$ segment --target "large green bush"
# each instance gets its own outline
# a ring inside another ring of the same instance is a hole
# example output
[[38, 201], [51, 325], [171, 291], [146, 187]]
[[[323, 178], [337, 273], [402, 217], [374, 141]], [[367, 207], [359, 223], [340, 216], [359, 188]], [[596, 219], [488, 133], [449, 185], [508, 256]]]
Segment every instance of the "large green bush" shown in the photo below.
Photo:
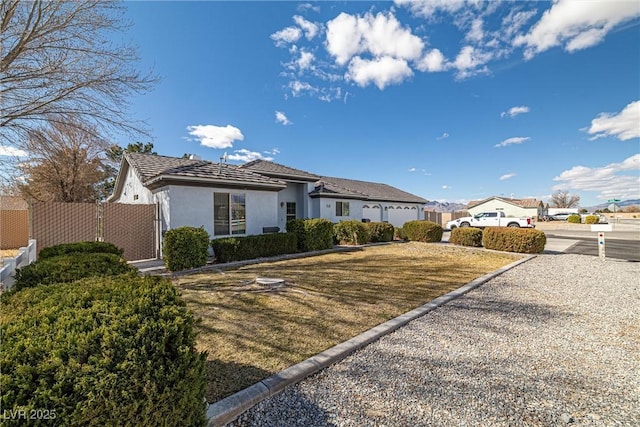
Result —
[[413, 220], [405, 223], [402, 228], [403, 233], [407, 239], [411, 241], [430, 242], [440, 242], [443, 234], [443, 228], [438, 224], [434, 222], [422, 220]]
[[459, 228], [459, 227], [452, 230], [450, 235], [449, 242], [453, 244], [476, 247], [481, 247], [482, 243], [483, 231], [477, 228], [467, 227], [469, 228]]
[[109, 278], [90, 278], [74, 283], [32, 288], [2, 296], [1, 323], [2, 349], [0, 353], [2, 404], [3, 410], [46, 410], [48, 414], [55, 414], [55, 419], [47, 421], [3, 420], [4, 425], [121, 426], [205, 426], [205, 354], [195, 350], [194, 319], [170, 282], [164, 279], [127, 275]]
[[364, 224], [367, 226], [369, 233], [371, 242], [388, 242], [394, 240], [394, 232], [395, 230], [393, 225], [388, 223], [380, 222], [371, 222]]
[[123, 250], [108, 242], [88, 241], [84, 242], [80, 242], [63, 244], [47, 247], [40, 250], [38, 255], [38, 259], [45, 259], [67, 254], [80, 253], [107, 253], [114, 254], [120, 257], [123, 255]]
[[581, 217], [580, 215], [576, 214], [572, 214], [567, 218], [567, 222], [571, 223], [575, 223], [579, 224], [582, 222]]
[[196, 228], [196, 227], [185, 226], [173, 229], [167, 231], [164, 236], [163, 255], [166, 268], [171, 271], [176, 271], [185, 269], [201, 267], [205, 265], [208, 257], [208, 250], [210, 242], [210, 236], [203, 227]]
[[539, 230], [524, 228], [494, 227], [489, 227], [484, 230], [482, 244], [487, 249], [523, 253], [542, 253], [546, 244], [546, 235]]
[[274, 233], [269, 234], [250, 236], [213, 239], [211, 243], [216, 262], [224, 263], [227, 262], [267, 257], [298, 252], [296, 234], [292, 233]]
[[297, 246], [299, 252], [306, 252], [306, 242], [305, 223], [306, 219], [294, 219], [290, 220], [286, 223], [286, 232], [296, 234]]
[[15, 289], [18, 290], [39, 285], [46, 285], [56, 283], [66, 283], [88, 277], [101, 276], [111, 276], [135, 272], [135, 268], [129, 265], [120, 256], [110, 253], [70, 253], [70, 254], [41, 259], [16, 271]]
[[334, 237], [338, 244], [347, 245], [361, 245], [369, 242], [369, 232], [366, 225], [360, 221], [354, 220], [346, 220], [339, 222], [333, 226]]
[[599, 217], [596, 215], [589, 215], [585, 217], [585, 224], [598, 224], [599, 222]]

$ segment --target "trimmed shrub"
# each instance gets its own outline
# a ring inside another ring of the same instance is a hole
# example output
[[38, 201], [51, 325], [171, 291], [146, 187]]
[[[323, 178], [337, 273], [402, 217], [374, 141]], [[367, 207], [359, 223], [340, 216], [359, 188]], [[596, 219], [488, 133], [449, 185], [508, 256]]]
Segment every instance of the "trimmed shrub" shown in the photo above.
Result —
[[333, 230], [336, 242], [343, 245], [359, 245], [367, 243], [369, 240], [369, 234], [367, 226], [360, 221], [354, 220], [344, 220], [346, 221], [341, 221], [333, 226]]
[[299, 252], [306, 252], [306, 236], [304, 222], [305, 224], [305, 219], [295, 219], [293, 220], [289, 220], [286, 225], [286, 232], [295, 234], [297, 239], [297, 247]]
[[567, 218], [567, 222], [571, 223], [575, 223], [579, 224], [582, 222], [581, 217], [581, 216], [576, 214], [572, 214]]
[[211, 243], [216, 261], [221, 263], [281, 255], [284, 254], [294, 253], [298, 251], [296, 234], [292, 233], [275, 233], [269, 234], [250, 236], [213, 239]]
[[210, 237], [203, 227], [196, 228], [196, 227], [185, 226], [173, 229], [167, 231], [164, 237], [163, 253], [166, 269], [174, 271], [205, 266], [208, 256], [208, 250], [210, 242]]
[[585, 224], [598, 224], [599, 222], [599, 217], [596, 215], [589, 215], [585, 217]]
[[482, 242], [483, 246], [487, 249], [523, 253], [542, 253], [546, 244], [546, 235], [541, 231], [533, 229], [523, 228], [495, 227], [489, 227], [484, 230]]
[[47, 285], [57, 283], [66, 283], [89, 277], [100, 276], [112, 276], [127, 273], [133, 273], [137, 269], [127, 264], [120, 256], [109, 253], [73, 253], [49, 258], [41, 259], [16, 271], [15, 289], [18, 290], [39, 285]]
[[305, 235], [305, 251], [313, 251], [331, 249], [333, 246], [333, 230], [334, 224], [326, 219], [318, 218], [316, 219], [308, 219], [304, 221]]
[[[202, 426], [206, 424], [204, 399], [206, 386], [205, 365], [206, 354], [195, 350], [194, 319], [170, 282], [165, 279], [129, 275], [110, 278], [92, 278], [71, 284], [57, 284], [45, 287], [38, 287], [3, 295], [2, 300], [4, 309], [0, 312], [2, 341], [0, 356], [2, 397], [2, 407], [29, 412], [45, 408], [50, 415], [55, 413], [55, 425], [188, 426]], [[16, 426], [25, 422], [17, 419]]]
[[388, 223], [380, 222], [372, 222], [364, 224], [367, 226], [369, 233], [371, 242], [388, 242], [394, 240], [395, 229], [393, 225]]
[[402, 228], [406, 238], [411, 241], [430, 242], [440, 242], [443, 234], [443, 228], [438, 224], [434, 222], [422, 220], [413, 220], [405, 223]]
[[468, 228], [456, 228], [452, 230], [450, 235], [449, 242], [453, 244], [476, 247], [481, 247], [482, 245], [483, 231], [477, 228], [466, 227]]
[[123, 250], [108, 242], [87, 241], [85, 242], [80, 242], [63, 244], [47, 247], [39, 251], [38, 259], [45, 259], [67, 254], [80, 253], [108, 253], [116, 255], [120, 258], [123, 254]]

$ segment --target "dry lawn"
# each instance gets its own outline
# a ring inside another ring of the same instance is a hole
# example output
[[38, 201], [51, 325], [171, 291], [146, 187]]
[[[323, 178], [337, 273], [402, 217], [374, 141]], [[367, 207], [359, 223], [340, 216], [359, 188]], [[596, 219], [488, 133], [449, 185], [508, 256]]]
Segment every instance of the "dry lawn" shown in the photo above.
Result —
[[[413, 242], [408, 243], [370, 247], [360, 251], [335, 253], [307, 258], [246, 266], [238, 269], [179, 277], [175, 281], [190, 309], [200, 318], [198, 342], [199, 350], [207, 350], [208, 402], [220, 399], [390, 319], [404, 313], [479, 277], [516, 260], [519, 256], [458, 247]], [[256, 277], [281, 278], [287, 280], [284, 286], [277, 288], [255, 284]]]

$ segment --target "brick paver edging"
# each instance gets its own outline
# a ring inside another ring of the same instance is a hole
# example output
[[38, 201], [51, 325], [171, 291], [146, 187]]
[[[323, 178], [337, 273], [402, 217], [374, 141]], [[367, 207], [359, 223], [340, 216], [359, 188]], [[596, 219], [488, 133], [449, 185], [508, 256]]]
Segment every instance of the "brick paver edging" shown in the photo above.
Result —
[[208, 406], [207, 414], [208, 422], [208, 427], [219, 427], [231, 422], [241, 414], [268, 397], [278, 394], [286, 387], [297, 383], [320, 370], [340, 361], [359, 349], [394, 331], [412, 321], [449, 302], [458, 298], [495, 277], [518, 265], [533, 259], [537, 255], [529, 255], [502, 268], [480, 277], [457, 289], [435, 299], [424, 305], [379, 325], [359, 335], [281, 371], [253, 385]]

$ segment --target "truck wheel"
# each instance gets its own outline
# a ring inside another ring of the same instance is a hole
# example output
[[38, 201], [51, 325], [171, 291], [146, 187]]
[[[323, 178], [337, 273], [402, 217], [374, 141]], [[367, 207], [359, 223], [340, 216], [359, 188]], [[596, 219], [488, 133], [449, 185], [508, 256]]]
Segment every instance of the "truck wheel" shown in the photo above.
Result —
[[508, 227], [516, 228], [518, 228], [521, 226], [517, 223], [513, 222], [514, 223], [510, 223], [509, 222]]
[[463, 222], [460, 224], [460, 228], [465, 228], [470, 226], [471, 225], [467, 222]]
[[450, 228], [451, 231], [457, 228], [455, 225], [452, 225]]

